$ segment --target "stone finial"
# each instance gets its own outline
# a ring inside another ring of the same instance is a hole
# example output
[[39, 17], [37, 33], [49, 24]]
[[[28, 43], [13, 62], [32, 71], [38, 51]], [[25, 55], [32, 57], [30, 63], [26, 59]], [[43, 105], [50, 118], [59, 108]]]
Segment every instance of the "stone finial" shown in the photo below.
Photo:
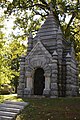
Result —
[[52, 55], [53, 56], [58, 56], [57, 52], [56, 51], [55, 49]]
[[71, 57], [70, 53], [67, 53], [66, 58], [71, 58]]
[[72, 41], [71, 46], [72, 47], [74, 47], [74, 43]]
[[62, 34], [62, 32], [60, 26], [59, 26], [58, 30], [58, 34]]
[[25, 60], [25, 55], [23, 53], [20, 58], [20, 62], [24, 62]]
[[59, 27], [57, 33], [57, 39], [59, 40], [63, 40], [63, 36], [60, 26]]
[[30, 41], [34, 38], [33, 37], [32, 33], [30, 33], [28, 38], [28, 42], [32, 42]]
[[53, 12], [53, 6], [51, 2], [49, 6], [50, 8], [50, 12]]
[[33, 38], [33, 36], [31, 32], [29, 35], [29, 38]]
[[72, 41], [71, 48], [71, 55], [73, 58], [74, 60], [75, 56], [75, 52], [74, 47], [74, 43]]
[[39, 42], [41, 39], [39, 34], [38, 39]]
[[22, 54], [21, 57], [24, 58], [25, 56], [26, 55]]
[[71, 43], [70, 39], [70, 35], [68, 38], [68, 42]]
[[27, 54], [32, 50], [33, 46], [33, 37], [31, 32], [28, 38], [28, 43]]
[[74, 45], [73, 41], [71, 44], [71, 50], [72, 54], [75, 54]]

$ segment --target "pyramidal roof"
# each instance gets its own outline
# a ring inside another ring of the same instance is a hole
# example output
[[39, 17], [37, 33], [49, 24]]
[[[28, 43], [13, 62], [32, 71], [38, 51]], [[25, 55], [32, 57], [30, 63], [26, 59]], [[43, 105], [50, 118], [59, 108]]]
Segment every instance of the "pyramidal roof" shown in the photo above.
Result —
[[58, 30], [59, 26], [59, 22], [54, 15], [52, 11], [51, 11], [49, 15], [46, 19], [44, 23], [39, 30], [35, 38], [33, 38], [39, 40], [36, 38], [41, 37], [39, 38], [44, 39], [45, 35], [47, 37], [48, 35], [48, 37], [52, 35], [56, 34], [56, 33]]

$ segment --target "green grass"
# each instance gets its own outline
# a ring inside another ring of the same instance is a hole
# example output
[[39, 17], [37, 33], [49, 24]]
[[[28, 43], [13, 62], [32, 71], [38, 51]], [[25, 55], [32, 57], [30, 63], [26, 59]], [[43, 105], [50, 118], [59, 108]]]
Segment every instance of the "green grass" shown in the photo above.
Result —
[[29, 103], [28, 107], [27, 105], [26, 107], [22, 112], [21, 114], [17, 116], [16, 120], [80, 120], [80, 98], [60, 98], [54, 99], [45, 98], [41, 99], [28, 99], [24, 101], [28, 101]]
[[74, 98], [57, 98], [53, 99], [45, 98], [41, 98], [27, 99], [23, 100], [19, 98], [18, 99], [16, 94], [12, 94], [14, 95], [0, 95], [0, 102], [4, 102], [6, 100], [24, 101], [30, 102], [29, 103], [29, 105], [25, 107], [25, 109], [17, 116], [16, 120], [80, 120], [80, 97]]

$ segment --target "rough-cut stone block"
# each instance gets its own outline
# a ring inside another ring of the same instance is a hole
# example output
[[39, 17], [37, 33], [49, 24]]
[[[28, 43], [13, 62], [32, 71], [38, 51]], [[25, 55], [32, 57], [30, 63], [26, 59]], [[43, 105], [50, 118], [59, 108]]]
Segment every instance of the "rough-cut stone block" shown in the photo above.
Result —
[[55, 73], [58, 71], [54, 71], [54, 75], [52, 72], [52, 78], [57, 78], [59, 76]]
[[51, 83], [51, 90], [54, 91], [52, 90], [57, 91], [58, 91], [58, 87], [57, 83]]
[[25, 88], [24, 93], [25, 97], [27, 95], [31, 95], [32, 94], [32, 90], [27, 88]]
[[71, 97], [72, 95], [72, 91], [66, 91], [66, 96], [67, 96]]
[[50, 95], [50, 89], [44, 89], [43, 94], [44, 95], [49, 97]]
[[58, 98], [58, 91], [51, 91], [51, 96], [55, 97], [56, 95]]
[[51, 83], [57, 83], [58, 81], [59, 80], [55, 77], [52, 77], [51, 79]]
[[23, 95], [24, 91], [20, 88], [20, 90], [18, 87], [17, 91], [18, 95]]

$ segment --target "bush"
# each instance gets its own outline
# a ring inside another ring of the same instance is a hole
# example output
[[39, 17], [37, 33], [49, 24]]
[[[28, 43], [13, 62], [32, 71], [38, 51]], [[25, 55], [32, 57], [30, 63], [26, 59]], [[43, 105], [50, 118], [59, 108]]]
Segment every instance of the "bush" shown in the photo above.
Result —
[[2, 95], [7, 94], [14, 93], [14, 90], [12, 86], [11, 88], [11, 86], [7, 84], [2, 84], [4, 85], [1, 85], [0, 91], [0, 95], [1, 93]]

